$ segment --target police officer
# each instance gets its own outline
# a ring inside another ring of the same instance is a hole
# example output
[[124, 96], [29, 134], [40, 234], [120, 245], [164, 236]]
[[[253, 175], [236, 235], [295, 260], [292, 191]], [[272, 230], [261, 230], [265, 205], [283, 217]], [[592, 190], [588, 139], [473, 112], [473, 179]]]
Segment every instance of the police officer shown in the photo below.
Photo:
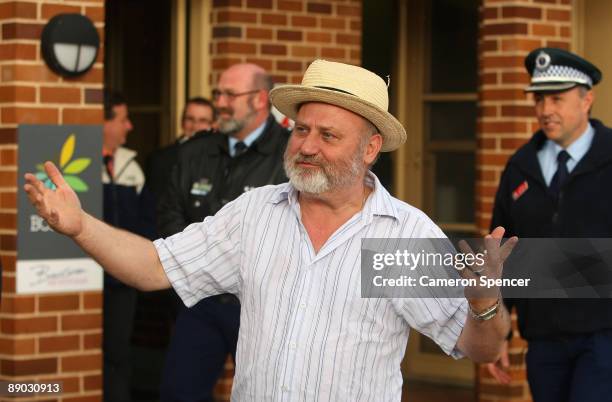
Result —
[[[278, 124], [270, 112], [271, 107], [268, 94], [272, 87], [272, 79], [261, 67], [251, 64], [237, 64], [224, 71], [219, 78], [218, 88], [213, 91], [213, 99], [218, 118], [218, 129], [222, 135], [213, 133], [205, 134], [188, 142], [180, 150], [177, 164], [174, 169], [168, 191], [162, 198], [158, 214], [160, 235], [168, 236], [183, 230], [189, 224], [202, 221], [206, 216], [213, 215], [227, 203], [250, 189], [269, 184], [277, 184], [287, 181], [282, 162], [285, 148], [289, 137], [287, 131]], [[161, 400], [165, 402], [212, 401], [213, 388], [222, 372], [228, 353], [235, 357], [238, 335], [240, 308], [236, 296], [225, 294], [205, 299], [194, 306], [179, 313], [164, 370], [161, 391]]]
[[[588, 61], [565, 50], [550, 48], [541, 48], [530, 52], [524, 62], [532, 81], [525, 91], [533, 93], [535, 112], [540, 128], [538, 132], [510, 158], [501, 179], [495, 202], [491, 227], [505, 226], [507, 235], [516, 235], [521, 238], [582, 237], [612, 237], [612, 130], [597, 120], [589, 118], [594, 99], [593, 87], [603, 78], [600, 70]], [[516, 307], [520, 333], [528, 342], [528, 351], [526, 359], [528, 379], [534, 402], [590, 402], [612, 400], [612, 299], [556, 299], [505, 299], [508, 308]], [[511, 380], [507, 371], [508, 361], [507, 351], [498, 363], [488, 365], [489, 371], [500, 381], [506, 383]]]

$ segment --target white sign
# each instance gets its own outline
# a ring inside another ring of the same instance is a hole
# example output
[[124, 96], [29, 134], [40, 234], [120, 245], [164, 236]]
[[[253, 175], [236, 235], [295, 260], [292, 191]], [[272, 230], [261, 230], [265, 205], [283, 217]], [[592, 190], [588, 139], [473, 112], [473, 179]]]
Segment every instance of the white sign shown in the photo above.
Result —
[[93, 260], [89, 258], [73, 258], [71, 259], [20, 260], [17, 261], [17, 293], [21, 294], [99, 290], [103, 289], [103, 272], [101, 267]]

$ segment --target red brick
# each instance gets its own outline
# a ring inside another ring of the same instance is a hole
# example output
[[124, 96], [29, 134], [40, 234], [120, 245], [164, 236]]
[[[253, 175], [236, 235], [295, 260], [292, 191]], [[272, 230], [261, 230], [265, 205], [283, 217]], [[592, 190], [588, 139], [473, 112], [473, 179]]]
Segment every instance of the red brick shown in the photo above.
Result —
[[69, 14], [76, 13], [80, 15], [81, 7], [77, 6], [73, 6], [56, 4], [42, 4], [42, 19], [48, 20], [55, 16], [59, 14]]
[[496, 84], [497, 82], [497, 73], [483, 73], [479, 75], [480, 81], [481, 85], [489, 85]]
[[351, 49], [350, 56], [351, 54], [351, 59], [349, 60], [349, 64], [353, 64], [357, 65], [361, 64], [361, 49]]
[[317, 18], [310, 16], [304, 16], [296, 15], [291, 17], [291, 25], [298, 27], [316, 27], [317, 25]]
[[[3, 270], [5, 273], [10, 272], [14, 273], [15, 272], [16, 260], [16, 256], [14, 255], [5, 255], [7, 254], [0, 256], [0, 259], [2, 263], [4, 269]], [[28, 298], [32, 296], [22, 296], [20, 297], [24, 297]], [[19, 295], [15, 297], [19, 298]]]
[[485, 138], [479, 137], [477, 143], [478, 141], [478, 148], [482, 150], [495, 150], [497, 147], [497, 139], [495, 138]]
[[90, 309], [101, 309], [103, 305], [103, 297], [101, 293], [97, 292], [93, 293], [84, 293], [83, 296], [83, 308], [87, 310]]
[[261, 23], [265, 25], [278, 25], [283, 26], [287, 25], [287, 16], [282, 14], [263, 13], [261, 16]]
[[549, 40], [550, 41], [546, 41], [546, 46], [549, 47], [559, 48], [567, 50], [570, 50], [570, 44], [567, 42], [563, 41], [559, 41]]
[[37, 3], [18, 1], [11, 1], [13, 2], [0, 3], [0, 19], [4, 20], [12, 18], [33, 19], [37, 18]]
[[66, 336], [60, 336], [42, 337], [38, 339], [39, 349], [39, 353], [47, 353], [67, 351], [78, 351], [80, 348], [80, 342], [79, 335], [70, 335]]
[[41, 295], [38, 300], [38, 310], [41, 312], [60, 311], [71, 310], [75, 310], [79, 309], [80, 304], [79, 295]]
[[[499, 166], [505, 166], [510, 155], [511, 154], [487, 153], [484, 152], [477, 155], [477, 165], [481, 165], [492, 166], [494, 165]], [[496, 192], [496, 188], [494, 185], [492, 189], [487, 189], [486, 194], [490, 196], [494, 196]]]
[[482, 91], [482, 100], [486, 101], [491, 100], [521, 100], [526, 99], [526, 95], [522, 89], [486, 89]]
[[571, 37], [571, 28], [566, 26], [562, 26], [561, 28], [560, 26], [560, 36], [567, 38]]
[[273, 4], [272, 0], [247, 0], [247, 8], [271, 9], [273, 5]]
[[482, 106], [478, 108], [479, 116], [480, 117], [495, 117], [498, 115], [497, 112], [497, 106]]
[[224, 10], [217, 13], [217, 23], [233, 22], [248, 23], [253, 23], [257, 22], [257, 14], [253, 12], [249, 12], [233, 11]]
[[499, 397], [519, 397], [523, 395], [523, 385], [512, 385], [496, 384], [480, 383], [480, 393], [485, 394], [491, 394], [495, 395]]
[[[0, 195], [0, 208], [9, 209], [13, 209], [17, 207], [16, 200], [17, 194], [13, 192], [2, 192]], [[16, 151], [12, 150], [4, 150], [0, 153], [0, 157], [3, 166], [14, 165], [16, 164]], [[4, 247], [1, 248], [5, 251]]]
[[484, 133], [497, 133], [495, 134], [504, 133], [521, 133], [526, 131], [527, 127], [526, 123], [522, 122], [512, 121], [496, 121], [492, 122], [483, 122], [479, 123], [479, 132]]
[[501, 149], [506, 150], [515, 150], [526, 143], [529, 139], [517, 138], [502, 138], [501, 141]]
[[238, 42], [218, 42], [217, 45], [217, 52], [223, 54], [231, 53], [238, 54], [253, 54], [257, 51], [256, 45], [252, 43]]
[[359, 35], [345, 34], [338, 33], [336, 36], [336, 42], [339, 44], [356, 45], [360, 45], [361, 43], [361, 36]]
[[515, 56], [485, 56], [481, 58], [483, 68], [486, 69], [501, 68], [505, 68], [522, 67], [524, 64], [524, 56], [520, 55]]
[[[63, 402], [99, 402], [103, 399], [101, 399], [101, 395], [94, 395], [90, 396], [80, 396], [68, 397], [64, 397], [60, 400]], [[220, 0], [216, 0], [214, 1], [218, 1]]]
[[498, 40], [485, 40], [480, 43], [480, 50], [483, 52], [494, 52], [498, 50]]
[[355, 6], [337, 5], [336, 8], [336, 15], [341, 16], [345, 17], [346, 16], [361, 17], [361, 7], [359, 6]]
[[273, 63], [271, 59], [255, 58], [250, 57], [246, 59], [246, 62], [249, 63], [255, 64], [269, 71], [273, 69]]
[[213, 26], [212, 37], [215, 38], [232, 38], [230, 37], [238, 38], [242, 38], [242, 28], [235, 26]]
[[102, 375], [87, 375], [89, 376], [85, 376], [83, 380], [84, 384], [84, 390], [88, 391], [89, 390], [94, 390], [101, 389], [102, 387]]
[[102, 314], [98, 313], [89, 313], [87, 314], [67, 314], [61, 317], [61, 328], [65, 331], [87, 329], [96, 329], [101, 328], [102, 324]]
[[484, 7], [482, 14], [483, 18], [487, 20], [496, 19], [498, 18], [499, 14], [499, 7]]
[[321, 27], [325, 29], [335, 29], [344, 30], [346, 26], [346, 21], [344, 18], [340, 18], [322, 17], [321, 20]]
[[101, 333], [97, 333], [95, 334], [85, 334], [83, 337], [83, 348], [86, 349], [100, 349], [102, 346], [102, 335]]
[[535, 36], [555, 36], [556, 32], [555, 26], [554, 25], [546, 24], [533, 24], [532, 26], [531, 33]]
[[[44, 382], [61, 381], [62, 385], [62, 390], [63, 394], [76, 393], [81, 391], [80, 384], [80, 377], [61, 377], [55, 376], [51, 378], [42, 378], [40, 382]], [[66, 399], [62, 399], [63, 402]]]
[[301, 62], [280, 60], [276, 62], [277, 68], [278, 70], [285, 71], [302, 71], [302, 64]]
[[528, 74], [525, 72], [503, 72], [502, 75], [502, 83], [507, 84], [522, 84], [526, 85], [530, 82], [530, 78]]
[[[16, 290], [16, 284], [15, 277], [6, 275], [3, 277], [2, 286], [2, 291], [5, 296], [8, 294], [13, 294]], [[2, 328], [2, 320], [0, 320], [0, 328]]]
[[287, 47], [284, 45], [262, 44], [260, 48], [262, 54], [277, 55], [286, 55], [287, 53]]
[[501, 47], [502, 51], [507, 52], [512, 52], [519, 51], [527, 53], [534, 49], [542, 46], [542, 41], [538, 39], [529, 39], [514, 38], [510, 39], [503, 39], [501, 42]]
[[249, 39], [272, 39], [273, 33], [272, 29], [247, 27], [246, 30], [246, 37]]
[[301, 31], [279, 30], [277, 32], [277, 40], [294, 41], [301, 41], [302, 39], [302, 33]]
[[94, 23], [103, 23], [105, 20], [105, 11], [103, 7], [86, 7], [85, 11], [85, 15], [91, 19]]
[[332, 39], [332, 37], [330, 33], [324, 32], [307, 32], [306, 41], [309, 42], [314, 42], [331, 43]]
[[103, 111], [101, 108], [89, 109], [82, 108], [78, 109], [69, 108], [65, 108], [62, 112], [62, 124], [102, 124], [103, 120]]
[[514, 6], [506, 6], [502, 8], [502, 14], [503, 18], [514, 18], [537, 19], [541, 19], [542, 15], [542, 9], [534, 7]]
[[4, 43], [0, 45], [0, 60], [36, 60], [38, 56], [36, 45], [32, 44], [20, 43]]
[[1, 81], [5, 82], [16, 81], [30, 81], [39, 83], [40, 82], [55, 82], [59, 81], [59, 76], [54, 73], [45, 66], [41, 65], [6, 65], [1, 67]]
[[85, 103], [88, 104], [103, 104], [103, 89], [87, 88], [85, 90]]
[[226, 57], [222, 58], [217, 58], [213, 59], [212, 64], [213, 69], [218, 70], [223, 70], [235, 64], [240, 63], [241, 60], [236, 58], [231, 58]]
[[221, 7], [228, 7], [232, 6], [237, 7], [241, 7], [242, 5], [242, 1], [240, 0], [213, 0], [213, 6], [214, 8]]
[[15, 171], [0, 171], [0, 187], [13, 187], [16, 185], [17, 181], [17, 175]]
[[7, 355], [30, 355], [36, 353], [36, 342], [35, 338], [18, 339], [10, 338], [0, 338], [0, 353]]
[[28, 23], [24, 23], [9, 22], [2, 24], [2, 36], [3, 40], [16, 39], [40, 39], [42, 29], [44, 25], [42, 24]]
[[18, 86], [0, 86], [0, 102], [4, 102], [8, 103], [15, 102], [28, 102], [32, 103], [36, 101], [36, 90], [34, 87]]
[[[15, 250], [16, 252], [16, 236], [14, 235], [0, 235], [0, 245], [4, 251]], [[7, 266], [4, 266], [4, 269], [7, 270]]]
[[102, 353], [96, 353], [92, 354], [77, 356], [69, 356], [61, 358], [61, 372], [77, 372], [84, 371], [99, 370], [102, 366]]
[[360, 20], [351, 20], [350, 23], [350, 29], [354, 31], [358, 31], [361, 32], [362, 28], [362, 24]]
[[551, 4], [556, 4], [557, 2], [557, 0], [533, 0], [535, 4], [536, 3]]
[[272, 76], [274, 84], [275, 83], [284, 83], [288, 81], [286, 75], [274, 74]]
[[104, 75], [104, 71], [102, 67], [93, 67], [84, 75], [76, 78], [70, 79], [66, 78], [65, 80], [66, 82], [87, 83], [94, 83], [99, 84], [103, 83]]
[[486, 36], [501, 35], [508, 35], [527, 34], [527, 24], [523, 23], [496, 23], [492, 24], [485, 24], [483, 29], [482, 34]]
[[550, 9], [546, 11], [546, 19], [550, 21], [555, 21], [568, 22], [571, 20], [571, 16], [570, 11], [566, 10], [560, 10]]
[[43, 359], [11, 360], [5, 359], [0, 360], [0, 372], [2, 375], [15, 376], [21, 376], [53, 373], [57, 371], [57, 358], [45, 358]]
[[16, 128], [0, 128], [0, 144], [13, 144], [17, 142], [17, 132]]
[[534, 117], [534, 110], [533, 106], [521, 105], [502, 105], [501, 109], [503, 117]]
[[307, 5], [307, 12], [309, 13], [330, 14], [331, 14], [332, 10], [331, 4], [326, 3], [308, 2]]
[[41, 87], [40, 89], [41, 103], [81, 103], [81, 89], [73, 87]]
[[302, 11], [304, 5], [303, 1], [279, 0], [277, 6], [278, 10], [287, 11]]
[[304, 57], [313, 58], [317, 57], [317, 49], [316, 47], [308, 46], [293, 46], [291, 49], [291, 55], [297, 57]]
[[11, 318], [7, 317], [0, 321], [0, 326], [3, 332], [11, 334], [39, 333], [57, 331], [57, 321], [56, 317], [44, 317], [22, 318]]
[[326, 47], [321, 49], [321, 56], [325, 58], [327, 58], [344, 59], [346, 55], [345, 50], [344, 48], [330, 48]]

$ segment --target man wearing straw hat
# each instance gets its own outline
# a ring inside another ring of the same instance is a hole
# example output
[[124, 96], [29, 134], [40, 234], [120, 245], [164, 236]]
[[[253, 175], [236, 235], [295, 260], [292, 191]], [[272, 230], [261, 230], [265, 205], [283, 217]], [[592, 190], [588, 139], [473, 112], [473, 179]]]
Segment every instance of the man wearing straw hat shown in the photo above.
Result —
[[[387, 87], [380, 77], [360, 67], [317, 60], [306, 71], [301, 85], [282, 85], [271, 92], [271, 102], [283, 113], [297, 121], [283, 160], [290, 183], [253, 189], [227, 205], [214, 216], [189, 226], [182, 232], [153, 243], [100, 222], [81, 210], [77, 197], [51, 162], [44, 165], [58, 190], [49, 190], [31, 174], [26, 175], [25, 190], [41, 216], [57, 231], [70, 236], [106, 270], [130, 284], [146, 291], [173, 286], [188, 306], [218, 293], [235, 293], [243, 304], [232, 399], [238, 401], [290, 400], [295, 401], [400, 401], [403, 380], [399, 369], [411, 327], [434, 339], [445, 352], [456, 357], [466, 355], [476, 361], [495, 361], [510, 325], [508, 314], [498, 298], [415, 298], [389, 299], [361, 298], [359, 269], [362, 238], [375, 237], [404, 238], [437, 238], [445, 235], [424, 213], [390, 196], [368, 169], [380, 153], [395, 150], [406, 140], [403, 126], [387, 111], [388, 101]], [[498, 228], [485, 238], [488, 254], [487, 273], [499, 275], [503, 262], [516, 242], [515, 237], [500, 247], [503, 228]]]

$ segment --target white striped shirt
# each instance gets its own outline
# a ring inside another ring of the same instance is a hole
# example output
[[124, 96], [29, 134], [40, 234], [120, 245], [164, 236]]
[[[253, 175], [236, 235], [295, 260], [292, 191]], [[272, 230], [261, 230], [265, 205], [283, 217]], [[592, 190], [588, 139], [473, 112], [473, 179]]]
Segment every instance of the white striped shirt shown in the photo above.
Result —
[[361, 238], [435, 238], [444, 236], [441, 230], [421, 211], [390, 196], [371, 172], [368, 178], [374, 189], [363, 209], [338, 229], [316, 254], [303, 225], [296, 190], [288, 183], [254, 189], [228, 204], [214, 216], [189, 226], [182, 233], [154, 242], [171, 284], [188, 307], [206, 297], [223, 293], [235, 293], [241, 301], [241, 324], [237, 349], [237, 361], [231, 401], [400, 401], [402, 388], [400, 367], [411, 327], [434, 339], [446, 353], [461, 356], [455, 346], [466, 319], [467, 303], [465, 299], [408, 298], [398, 299], [361, 298], [360, 253]]

